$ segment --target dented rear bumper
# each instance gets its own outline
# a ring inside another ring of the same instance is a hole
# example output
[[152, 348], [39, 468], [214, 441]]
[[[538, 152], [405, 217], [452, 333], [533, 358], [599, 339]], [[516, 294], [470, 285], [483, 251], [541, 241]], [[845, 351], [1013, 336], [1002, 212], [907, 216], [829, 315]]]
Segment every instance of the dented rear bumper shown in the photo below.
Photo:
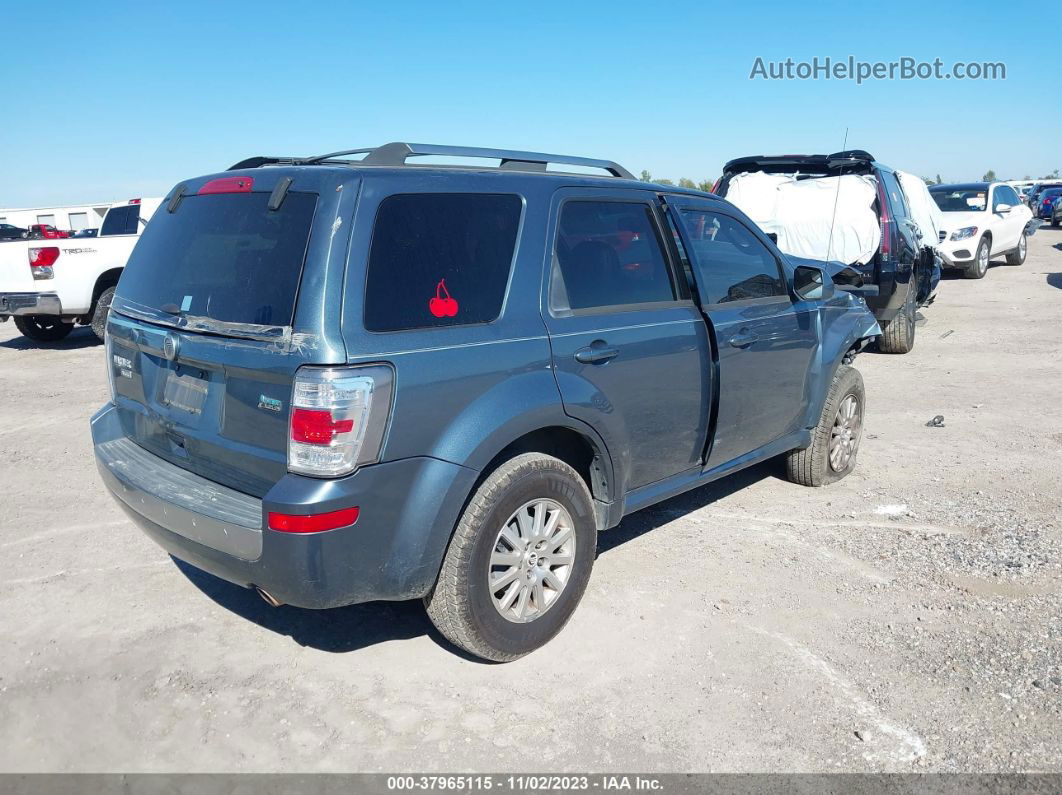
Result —
[[[144, 532], [172, 556], [236, 585], [263, 588], [282, 603], [309, 608], [327, 608], [375, 600], [399, 600], [423, 597], [433, 585], [458, 514], [478, 475], [473, 469], [432, 458], [412, 458], [364, 467], [346, 478], [318, 479], [287, 474], [260, 500], [216, 484], [153, 455], [124, 436], [113, 404], [108, 404], [91, 419], [97, 469], [119, 505]], [[302, 534], [279, 532], [266, 527], [267, 513], [318, 514], [358, 505], [361, 512], [355, 525], [325, 532]]]

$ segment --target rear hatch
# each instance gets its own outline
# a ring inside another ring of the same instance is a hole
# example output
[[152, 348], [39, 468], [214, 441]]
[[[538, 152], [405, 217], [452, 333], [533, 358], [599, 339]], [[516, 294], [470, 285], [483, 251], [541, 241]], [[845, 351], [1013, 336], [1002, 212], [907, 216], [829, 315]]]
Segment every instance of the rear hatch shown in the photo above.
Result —
[[[847, 150], [827, 155], [786, 155], [770, 156], [760, 155], [737, 158], [725, 164], [723, 174], [714, 190], [717, 195], [726, 198], [732, 182], [738, 175], [757, 172], [768, 174], [791, 176], [798, 180], [847, 175], [874, 176], [878, 183], [878, 199], [873, 208], [878, 218], [878, 226], [881, 232], [881, 240], [885, 241], [888, 230], [882, 223], [888, 216], [882, 217], [881, 204], [884, 199], [875, 170], [873, 156], [864, 150]], [[867, 278], [877, 281], [880, 273], [880, 259], [888, 244], [879, 247], [867, 264], [844, 263], [856, 268]], [[831, 210], [836, 216], [836, 206]], [[835, 230], [831, 229], [831, 237]]]
[[[330, 364], [345, 359], [343, 351], [327, 341], [322, 317], [339, 317], [339, 291], [327, 292], [327, 269], [343, 262], [331, 242], [339, 198], [322, 201], [316, 180], [298, 175], [278, 206], [273, 188], [292, 175], [279, 168], [252, 176], [213, 179], [164, 204], [152, 218], [129, 259], [111, 308], [107, 358], [115, 399], [125, 434], [146, 450], [178, 466], [245, 493], [260, 497], [285, 474], [289, 408], [295, 371], [304, 364]], [[334, 314], [323, 310], [329, 300], [336, 304]], [[311, 298], [300, 296], [300, 284]]]

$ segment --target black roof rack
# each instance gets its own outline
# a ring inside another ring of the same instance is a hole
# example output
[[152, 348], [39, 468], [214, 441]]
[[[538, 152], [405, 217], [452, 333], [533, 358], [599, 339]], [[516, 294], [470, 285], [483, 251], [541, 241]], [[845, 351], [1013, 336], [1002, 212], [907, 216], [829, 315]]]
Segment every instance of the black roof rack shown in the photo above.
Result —
[[[344, 150], [307, 158], [258, 156], [246, 159], [231, 166], [228, 170], [250, 169], [270, 165], [305, 165], [340, 162], [372, 166], [403, 166], [416, 164], [408, 163], [407, 159], [422, 156], [450, 156], [454, 157], [496, 159], [500, 161], [498, 169], [546, 173], [548, 164], [567, 165], [601, 169], [614, 177], [634, 180], [634, 176], [620, 165], [612, 161], [543, 153], [486, 148], [393, 142], [378, 147]], [[363, 159], [356, 161], [343, 161], [338, 159], [345, 156], [363, 154]]]

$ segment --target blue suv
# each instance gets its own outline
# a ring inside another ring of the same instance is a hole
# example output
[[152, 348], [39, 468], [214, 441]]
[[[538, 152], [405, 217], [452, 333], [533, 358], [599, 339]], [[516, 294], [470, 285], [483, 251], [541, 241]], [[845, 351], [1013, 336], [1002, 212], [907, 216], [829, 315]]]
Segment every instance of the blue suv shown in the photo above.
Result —
[[[91, 420], [95, 457], [104, 482], [133, 521], [173, 556], [238, 585], [255, 588], [270, 603], [320, 609], [368, 601], [422, 598], [435, 625], [451, 642], [487, 660], [510, 661], [544, 644], [564, 626], [582, 596], [595, 558], [597, 535], [633, 512], [773, 456], [785, 456], [789, 478], [812, 487], [838, 480], [854, 467], [865, 408], [863, 383], [850, 359], [880, 332], [852, 274], [836, 264], [788, 259], [737, 208], [710, 194], [638, 181], [616, 163], [535, 153], [398, 143], [310, 158], [254, 158], [174, 187], [138, 243], [117, 287], [107, 326], [106, 349], [111, 399]], [[493, 159], [487, 166], [425, 164], [427, 156]]]

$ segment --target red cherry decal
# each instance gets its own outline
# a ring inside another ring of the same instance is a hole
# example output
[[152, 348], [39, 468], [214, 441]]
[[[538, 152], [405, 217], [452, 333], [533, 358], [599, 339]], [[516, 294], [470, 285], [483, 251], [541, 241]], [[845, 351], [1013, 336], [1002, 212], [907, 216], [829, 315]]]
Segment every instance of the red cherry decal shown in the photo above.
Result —
[[459, 307], [457, 301], [451, 297], [445, 285], [445, 281], [441, 279], [437, 286], [436, 292], [436, 296], [430, 299], [429, 304], [429, 310], [433, 316], [439, 318], [456, 316]]

